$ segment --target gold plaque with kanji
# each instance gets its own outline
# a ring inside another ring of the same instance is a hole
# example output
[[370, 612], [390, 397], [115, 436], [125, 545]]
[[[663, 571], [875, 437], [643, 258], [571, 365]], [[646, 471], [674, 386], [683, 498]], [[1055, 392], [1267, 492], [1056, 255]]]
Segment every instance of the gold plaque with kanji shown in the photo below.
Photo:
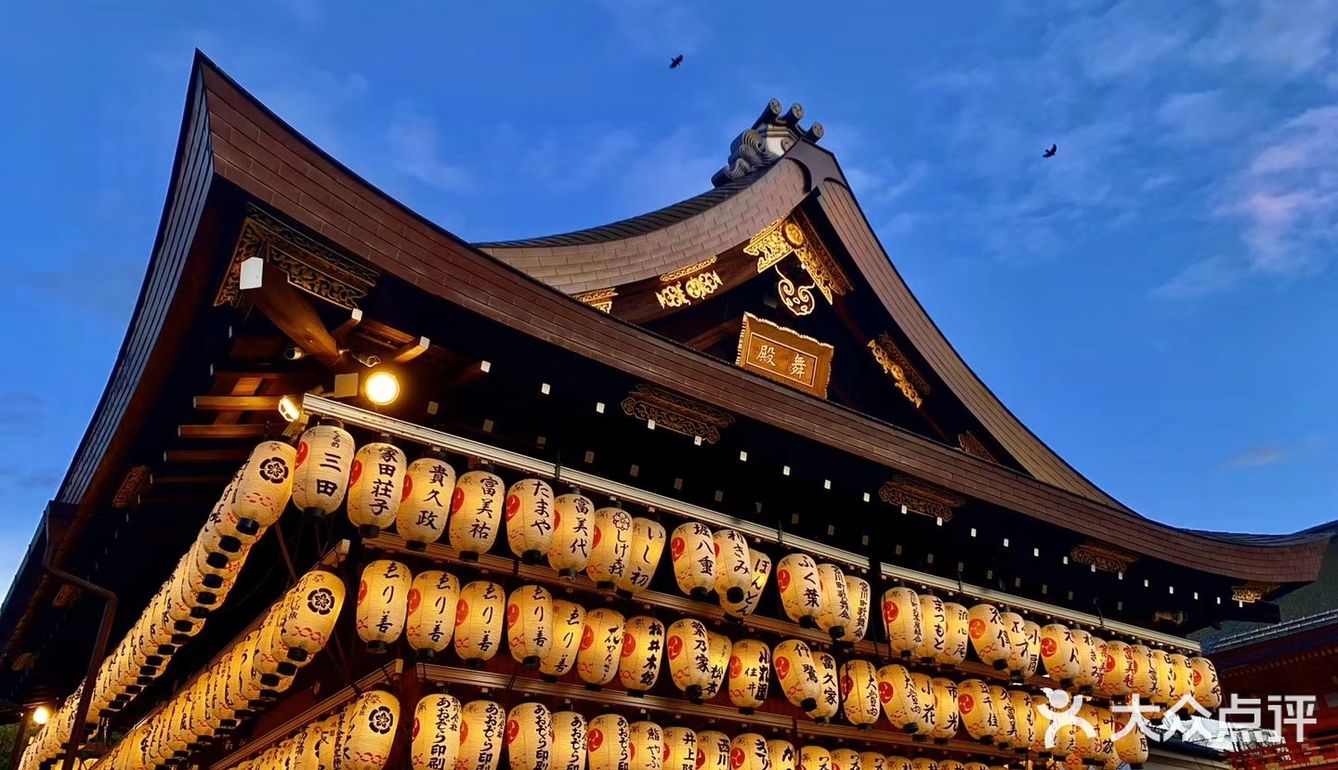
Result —
[[736, 365], [822, 398], [826, 398], [834, 348], [830, 345], [758, 317], [750, 313], [745, 313], [739, 342]]

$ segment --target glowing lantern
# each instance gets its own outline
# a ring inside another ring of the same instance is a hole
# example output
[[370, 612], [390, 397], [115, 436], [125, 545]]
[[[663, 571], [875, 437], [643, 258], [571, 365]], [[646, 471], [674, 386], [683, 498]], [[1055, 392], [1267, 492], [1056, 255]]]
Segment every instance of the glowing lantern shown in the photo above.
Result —
[[768, 739], [766, 743], [769, 761], [771, 770], [796, 770], [798, 757], [793, 744], [787, 741], [776, 739]]
[[506, 631], [509, 649], [513, 658], [528, 668], [538, 667], [547, 650], [553, 636], [553, 619], [552, 598], [549, 591], [537, 585], [525, 585], [512, 592], [508, 601], [506, 613]]
[[290, 444], [278, 441], [263, 441], [255, 447], [235, 481], [230, 502], [232, 514], [237, 521], [239, 529], [253, 533], [274, 523], [284, 511], [292, 494], [294, 464], [297, 452]]
[[292, 498], [294, 505], [308, 516], [327, 515], [337, 510], [344, 500], [355, 449], [354, 439], [337, 421], [324, 420], [305, 431], [300, 438], [294, 463]]
[[730, 738], [722, 733], [715, 731], [699, 731], [697, 735], [697, 770], [729, 770], [730, 764]]
[[799, 770], [831, 770], [832, 764], [831, 753], [824, 747], [813, 745], [807, 745], [800, 748]]
[[730, 743], [730, 770], [770, 770], [770, 759], [766, 739], [757, 733], [743, 733], [734, 737]]
[[557, 497], [554, 503], [554, 530], [547, 554], [549, 565], [564, 577], [571, 578], [587, 568], [590, 552], [591, 515], [595, 507], [590, 499], [580, 494], [568, 493]]
[[1035, 622], [1028, 620], [1024, 620], [1023, 627], [1027, 642], [1027, 662], [1022, 672], [1024, 679], [1035, 675], [1039, 668], [1041, 652], [1041, 627]]
[[695, 619], [686, 618], [673, 622], [667, 629], [666, 654], [672, 682], [691, 700], [700, 701], [710, 683], [710, 649], [708, 632], [704, 624]]
[[817, 707], [805, 713], [820, 724], [825, 724], [838, 713], [840, 706], [840, 697], [838, 677], [838, 668], [834, 657], [826, 652], [812, 652], [813, 664], [818, 675], [820, 692]]
[[543, 677], [552, 680], [565, 674], [575, 665], [584, 635], [585, 625], [585, 610], [579, 604], [555, 598], [552, 602], [553, 622], [553, 637], [540, 663], [540, 670]]
[[439, 454], [430, 453], [408, 465], [405, 476], [401, 502], [396, 515], [396, 532], [404, 538], [408, 549], [418, 551], [425, 550], [427, 544], [436, 543], [446, 530], [456, 483], [456, 472]]
[[506, 595], [502, 586], [491, 581], [479, 580], [464, 585], [460, 593], [456, 611], [453, 645], [457, 654], [468, 666], [477, 668], [495, 656], [504, 635], [504, 619], [506, 612]]
[[1113, 749], [1120, 762], [1128, 764], [1133, 770], [1141, 770], [1148, 758], [1149, 749], [1147, 735], [1137, 726], [1129, 727], [1128, 723], [1132, 715], [1128, 713], [1120, 713], [1114, 715]]
[[589, 770], [628, 770], [630, 749], [630, 728], [628, 722], [621, 716], [614, 714], [602, 714], [590, 720], [587, 732], [587, 753]]
[[788, 701], [807, 713], [818, 708], [821, 690], [819, 673], [814, 663], [812, 652], [804, 642], [791, 639], [782, 642], [773, 649], [772, 662], [783, 693]]
[[1039, 694], [1031, 697], [1031, 711], [1034, 720], [1036, 733], [1030, 748], [1035, 754], [1043, 758], [1049, 758], [1055, 754], [1055, 744], [1047, 746], [1047, 741], [1052, 737], [1057, 740], [1057, 733], [1050, 733], [1052, 722], [1046, 715], [1053, 712], [1048, 701], [1047, 695]]
[[995, 743], [1003, 748], [1017, 747], [1020, 736], [1017, 729], [1017, 719], [1013, 703], [1005, 689], [1001, 686], [989, 685], [990, 699], [998, 726], [995, 738]]
[[351, 705], [345, 718], [341, 720], [342, 738], [339, 767], [351, 770], [382, 770], [386, 763], [394, 740], [400, 709], [399, 702], [393, 694], [379, 690], [372, 690], [361, 695]]
[[1131, 669], [1132, 689], [1133, 693], [1138, 695], [1144, 702], [1152, 702], [1159, 689], [1155, 663], [1155, 652], [1150, 648], [1141, 644], [1135, 644], [1130, 646], [1131, 652]]
[[738, 603], [729, 602], [725, 597], [720, 597], [720, 604], [727, 614], [736, 618], [742, 618], [752, 614], [755, 610], [771, 573], [772, 565], [771, 559], [765, 554], [755, 549], [750, 549], [752, 579], [742, 601]]
[[1098, 681], [1100, 672], [1100, 657], [1096, 646], [1094, 637], [1086, 631], [1081, 629], [1072, 629], [1071, 634], [1077, 655], [1078, 667], [1074, 677], [1075, 683], [1083, 693], [1090, 694]]
[[524, 479], [513, 484], [508, 491], [505, 503], [505, 523], [508, 546], [513, 554], [526, 564], [535, 564], [548, 552], [553, 540], [554, 496], [550, 485], [539, 479]]
[[708, 631], [709, 680], [702, 693], [702, 700], [709, 700], [715, 697], [725, 685], [725, 679], [732, 647], [732, 643], [727, 636]]
[[883, 593], [881, 601], [881, 607], [885, 633], [892, 653], [903, 658], [912, 658], [922, 641], [919, 598], [915, 592], [906, 587], [895, 587]]
[[963, 764], [963, 770], [991, 770], [990, 766], [982, 762], [967, 762]]
[[577, 657], [577, 671], [581, 679], [591, 685], [601, 686], [611, 681], [616, 674], [624, 636], [624, 618], [619, 612], [601, 607], [587, 611], [585, 618], [585, 627]]
[[923, 664], [935, 663], [939, 654], [947, 649], [947, 618], [944, 604], [939, 597], [927, 593], [918, 595], [920, 607], [920, 641], [915, 650], [915, 656]]
[[880, 753], [872, 751], [867, 751], [859, 753], [859, 761], [861, 770], [888, 770], [888, 765], [886, 757]]
[[862, 770], [860, 762], [860, 757], [859, 752], [848, 748], [838, 748], [830, 751], [832, 770]]
[[1189, 658], [1182, 654], [1176, 653], [1170, 655], [1171, 662], [1172, 684], [1169, 700], [1172, 703], [1178, 703], [1184, 696], [1194, 696], [1193, 671]]
[[356, 526], [361, 537], [376, 537], [381, 529], [390, 527], [395, 521], [403, 496], [406, 461], [403, 451], [388, 443], [376, 442], [362, 446], [355, 455], [349, 477], [349, 488], [347, 498], [347, 510], [350, 521]]
[[919, 709], [915, 686], [910, 673], [903, 665], [891, 664], [879, 668], [877, 673], [880, 703], [884, 714], [894, 728], [909, 733], [915, 733], [918, 729], [917, 713]]
[[938, 770], [938, 761], [932, 758], [923, 756], [912, 758], [911, 763], [912, 770]]
[[793, 553], [782, 558], [777, 565], [777, 584], [780, 592], [783, 610], [790, 619], [804, 627], [813, 628], [817, 626], [817, 616], [822, 608], [822, 597], [817, 565], [811, 557], [801, 553]]
[[630, 552], [628, 556], [626, 569], [621, 577], [614, 578], [619, 595], [629, 597], [647, 588], [653, 578], [666, 542], [665, 528], [657, 522], [647, 518], [637, 517], [633, 521]]
[[[554, 750], [552, 754], [550, 766], [551, 770], [585, 770], [587, 738], [586, 722], [582, 715], [572, 710], [552, 713], [552, 718], [554, 738], [553, 742]], [[448, 764], [445, 770], [451, 770]]]
[[1171, 655], [1168, 651], [1157, 649], [1152, 651], [1153, 669], [1155, 675], [1156, 691], [1151, 699], [1154, 704], [1168, 706], [1174, 703], [1174, 695], [1176, 684]]
[[1014, 724], [1017, 737], [1014, 743], [1014, 748], [1020, 751], [1035, 745], [1037, 738], [1037, 725], [1035, 711], [1030, 693], [1020, 690], [1008, 690], [1007, 695], [1013, 708]]
[[682, 592], [698, 600], [705, 600], [715, 588], [717, 567], [714, 549], [714, 538], [710, 529], [700, 522], [687, 522], [676, 528], [670, 537], [670, 552], [677, 585]]
[[913, 770], [910, 759], [902, 756], [888, 755], [885, 758], [887, 770]]
[[850, 575], [845, 575], [846, 593], [849, 601], [851, 616], [851, 621], [838, 641], [844, 642], [855, 642], [863, 640], [867, 632], [872, 600], [870, 584], [861, 578]]
[[988, 604], [977, 604], [969, 609], [969, 630], [972, 646], [980, 660], [998, 670], [1002, 670], [1006, 668], [1011, 650], [1011, 641], [997, 608]]
[[744, 639], [733, 642], [728, 671], [728, 693], [731, 703], [745, 713], [749, 713], [764, 703], [768, 694], [770, 667], [770, 651], [766, 643], [753, 639]]
[[647, 692], [653, 687], [658, 677], [665, 635], [663, 623], [653, 618], [644, 616], [635, 616], [625, 621], [618, 673], [619, 681], [630, 693]]
[[966, 659], [969, 646], [969, 613], [965, 606], [951, 602], [942, 602], [945, 621], [945, 636], [943, 649], [935, 653], [934, 660], [942, 670], [956, 667]]
[[843, 710], [848, 722], [861, 729], [868, 729], [876, 723], [881, 713], [876, 666], [868, 661], [853, 658], [840, 666], [840, 684]]
[[483, 700], [467, 702], [461, 710], [460, 748], [454, 770], [496, 770], [501, 754], [504, 727], [507, 722], [505, 710], [495, 702]]
[[[697, 739], [695, 733], [691, 729], [680, 727], [668, 727], [660, 730], [662, 746], [662, 763], [657, 759], [658, 766], [665, 770], [696, 770], [696, 749]], [[634, 757], [633, 764], [637, 762]]]
[[929, 736], [937, 744], [944, 744], [956, 735], [961, 725], [958, 707], [958, 695], [956, 683], [946, 678], [935, 677], [931, 680], [933, 689], [935, 706], [932, 721], [932, 726], [928, 732]]
[[941, 759], [937, 761], [937, 770], [964, 770], [965, 766], [959, 761], [952, 759]]
[[1067, 688], [1074, 686], [1075, 680], [1079, 673], [1080, 665], [1077, 648], [1074, 646], [1072, 634], [1068, 628], [1059, 624], [1049, 624], [1041, 628], [1040, 655], [1047, 674], [1059, 683], [1060, 687]]
[[716, 576], [715, 588], [722, 601], [738, 604], [743, 601], [752, 580], [752, 561], [749, 548], [743, 535], [734, 530], [722, 529], [715, 532], [713, 536], [714, 551], [716, 558], [715, 572]]
[[543, 704], [530, 702], [521, 704], [511, 709], [507, 717], [505, 737], [510, 770], [549, 770], [549, 760], [553, 750], [555, 737], [551, 713]]
[[818, 570], [820, 591], [822, 604], [817, 619], [818, 626], [834, 639], [838, 639], [845, 635], [846, 630], [853, 622], [853, 614], [849, 598], [845, 576], [837, 565], [824, 563], [819, 565]]
[[1005, 660], [1005, 666], [1014, 682], [1022, 681], [1029, 659], [1029, 641], [1022, 616], [1013, 612], [1001, 612], [999, 616], [1008, 638], [1007, 653]]
[[453, 494], [447, 528], [450, 545], [458, 549], [463, 560], [472, 561], [490, 549], [497, 538], [504, 485], [501, 478], [487, 471], [475, 470], [461, 474], [457, 480]]
[[453, 575], [440, 570], [428, 570], [419, 573], [414, 578], [410, 589], [406, 630], [406, 638], [410, 646], [423, 657], [439, 653], [451, 644], [460, 594], [460, 584]]
[[661, 770], [665, 750], [662, 730], [658, 724], [648, 721], [639, 721], [629, 724], [629, 767], [633, 770]]
[[1222, 693], [1216, 670], [1214, 664], [1207, 658], [1197, 656], [1188, 659], [1191, 670], [1191, 683], [1193, 697], [1198, 704], [1208, 709], [1216, 709], [1221, 705]]
[[411, 766], [413, 770], [452, 770], [460, 754], [461, 706], [457, 698], [444, 694], [434, 694], [423, 697], [416, 706], [415, 711], [411, 747]]
[[626, 574], [632, 538], [633, 518], [627, 512], [615, 507], [605, 507], [594, 511], [594, 529], [586, 571], [599, 588], [614, 588], [618, 580]]
[[288, 594], [293, 598], [281, 626], [281, 642], [289, 648], [288, 657], [294, 661], [301, 662], [323, 649], [333, 631], [345, 598], [345, 588], [342, 580], [332, 573], [325, 570], [318, 569], [305, 574]]
[[1104, 643], [1101, 674], [1096, 687], [1096, 692], [1107, 697], [1128, 694], [1130, 690], [1128, 681], [1130, 673], [1129, 669], [1132, 653], [1128, 644], [1117, 640], [1112, 640]]
[[384, 652], [402, 633], [407, 613], [407, 603], [411, 582], [410, 570], [402, 563], [392, 560], [377, 560], [369, 563], [363, 571], [357, 600], [356, 629], [359, 636], [373, 652]]
[[979, 679], [967, 679], [958, 683], [957, 688], [958, 714], [969, 736], [984, 743], [992, 743], [999, 727], [989, 686]]

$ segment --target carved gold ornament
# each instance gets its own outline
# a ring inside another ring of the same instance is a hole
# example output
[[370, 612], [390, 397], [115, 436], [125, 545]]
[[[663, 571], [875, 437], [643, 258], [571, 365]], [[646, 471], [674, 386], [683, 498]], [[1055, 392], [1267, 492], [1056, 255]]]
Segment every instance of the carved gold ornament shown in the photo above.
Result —
[[931, 389], [928, 383], [911, 365], [909, 361], [895, 344], [887, 333], [880, 333], [878, 338], [869, 342], [868, 347], [876, 361], [893, 380], [899, 391], [918, 409], [923, 403], [923, 397], [929, 395]]
[[714, 444], [720, 439], [720, 430], [733, 424], [735, 418], [729, 413], [658, 387], [641, 383], [635, 387], [620, 404], [624, 413], [639, 420], [653, 420], [657, 426], [685, 436], [699, 436], [708, 444]]
[[913, 477], [898, 474], [880, 488], [879, 497], [882, 501], [897, 507], [904, 506], [910, 512], [941, 520], [946, 523], [953, 517], [955, 510], [965, 504], [965, 498], [949, 490]]
[[604, 288], [573, 295], [574, 298], [605, 313], [611, 313], [614, 298], [618, 296], [616, 288]]
[[[777, 220], [752, 237], [742, 250], [747, 254], [757, 258], [757, 270], [759, 274], [775, 266], [780, 279], [777, 285], [778, 294], [787, 309], [799, 317], [813, 312], [815, 304], [812, 298], [812, 290], [817, 289], [831, 305], [835, 296], [841, 296], [851, 291], [853, 286], [816, 234], [803, 212], [797, 210]], [[798, 286], [782, 272], [777, 265], [792, 253], [812, 280], [811, 284]]]
[[717, 262], [718, 256], [711, 256], [702, 260], [667, 273], [660, 276], [659, 280], [666, 283], [680, 279], [684, 277], [701, 271]]
[[722, 286], [723, 282], [715, 270], [694, 275], [685, 281], [680, 281], [667, 285], [655, 293], [661, 308], [676, 308], [689, 305], [695, 300], [701, 300], [711, 295]]
[[1232, 587], [1232, 601], [1248, 604], [1263, 600], [1266, 596], [1280, 588], [1279, 584], [1254, 581]]
[[1075, 546], [1070, 553], [1070, 559], [1073, 563], [1086, 566], [1092, 566], [1099, 571], [1114, 573], [1125, 572], [1138, 558], [1136, 554], [1108, 544], [1090, 542]]
[[834, 348], [830, 345], [745, 312], [736, 359], [736, 365], [822, 398], [826, 397]]
[[992, 462], [998, 462], [997, 458], [988, 449], [971, 431], [966, 431], [958, 434], [957, 438], [959, 447], [966, 453], [975, 457]]

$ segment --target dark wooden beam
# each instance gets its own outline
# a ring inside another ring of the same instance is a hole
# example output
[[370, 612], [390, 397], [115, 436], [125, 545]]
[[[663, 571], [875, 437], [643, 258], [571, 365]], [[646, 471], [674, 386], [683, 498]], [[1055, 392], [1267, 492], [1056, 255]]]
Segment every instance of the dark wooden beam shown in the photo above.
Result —
[[337, 342], [342, 344], [353, 331], [363, 321], [363, 310], [355, 308], [350, 311], [350, 316], [332, 331], [331, 335]]
[[265, 411], [277, 409], [280, 396], [232, 395], [203, 395], [194, 397], [194, 408], [198, 410], [213, 411]]
[[334, 367], [341, 357], [336, 340], [325, 327], [314, 307], [303, 295], [288, 282], [287, 277], [281, 270], [258, 257], [253, 257], [242, 262], [239, 284], [242, 296], [253, 303], [291, 340], [309, 356], [329, 367]]
[[420, 336], [416, 339], [402, 346], [393, 353], [390, 360], [395, 363], [404, 363], [416, 358], [424, 352], [430, 347], [430, 343], [429, 338]]
[[163, 458], [165, 463], [239, 463], [246, 460], [249, 455], [249, 451], [244, 449], [176, 449], [165, 451]]
[[267, 424], [214, 424], [212, 425], [181, 425], [178, 429], [178, 437], [185, 439], [228, 439], [261, 438], [266, 434]]

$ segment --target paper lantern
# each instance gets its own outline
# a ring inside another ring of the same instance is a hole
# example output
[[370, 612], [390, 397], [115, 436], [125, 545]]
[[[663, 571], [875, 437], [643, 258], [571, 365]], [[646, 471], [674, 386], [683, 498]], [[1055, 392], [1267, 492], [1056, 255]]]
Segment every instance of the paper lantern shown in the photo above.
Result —
[[637, 721], [629, 724], [629, 770], [662, 770], [664, 751], [663, 733], [659, 725], [649, 721]]
[[1080, 668], [1080, 663], [1077, 650], [1073, 642], [1073, 636], [1068, 628], [1059, 624], [1049, 624], [1041, 628], [1041, 661], [1044, 665], [1046, 673], [1063, 688], [1073, 687]]
[[525, 585], [513, 591], [508, 600], [506, 615], [506, 631], [509, 649], [513, 658], [528, 668], [538, 667], [545, 654], [553, 636], [553, 619], [552, 598], [549, 591], [537, 585]]
[[932, 717], [932, 726], [928, 732], [930, 738], [937, 744], [944, 744], [955, 736], [961, 725], [958, 707], [958, 695], [956, 682], [942, 677], [933, 677], [931, 681], [934, 695], [935, 708]]
[[406, 540], [406, 545], [410, 550], [421, 551], [429, 544], [436, 543], [446, 530], [450, 514], [450, 508], [456, 484], [456, 473], [450, 464], [438, 453], [429, 454], [409, 464], [405, 475], [401, 503], [396, 514], [395, 524], [397, 533]]
[[819, 693], [817, 706], [805, 713], [820, 724], [824, 724], [837, 714], [840, 708], [840, 697], [838, 676], [839, 672], [837, 664], [834, 657], [828, 653], [823, 651], [812, 652], [813, 665], [818, 674], [819, 684]]
[[813, 745], [802, 746], [799, 755], [799, 770], [832, 770], [832, 760], [831, 753], [824, 747]]
[[999, 727], [989, 686], [979, 679], [966, 679], [957, 684], [957, 705], [959, 717], [968, 735], [974, 739], [986, 743], [992, 743]]
[[821, 681], [810, 650], [804, 642], [792, 639], [781, 642], [773, 649], [772, 662], [782, 691], [788, 701], [807, 713], [818, 708], [821, 695]]
[[1222, 704], [1222, 693], [1215, 666], [1209, 659], [1200, 656], [1190, 657], [1192, 695], [1197, 703], [1207, 709], [1216, 709]]
[[599, 588], [614, 588], [627, 573], [631, 554], [634, 522], [630, 514], [616, 507], [605, 507], [594, 511], [594, 529], [586, 572]]
[[406, 639], [411, 647], [418, 652], [420, 657], [427, 657], [439, 653], [451, 644], [460, 594], [460, 582], [451, 574], [437, 570], [426, 570], [415, 576], [410, 589], [406, 630]]
[[1054, 743], [1049, 743], [1049, 739], [1056, 736], [1050, 733], [1051, 721], [1045, 714], [1052, 713], [1046, 694], [1036, 694], [1031, 697], [1031, 711], [1034, 720], [1036, 733], [1030, 748], [1032, 753], [1043, 758], [1051, 758], [1055, 753]]
[[348, 485], [348, 479], [355, 451], [355, 444], [352, 436], [335, 420], [323, 420], [305, 431], [299, 440], [295, 459], [291, 495], [294, 506], [308, 516], [327, 515], [337, 510], [344, 500]]
[[697, 736], [697, 770], [730, 770], [730, 738], [721, 732], [715, 731], [698, 731]]
[[586, 611], [585, 625], [576, 664], [578, 675], [587, 684], [601, 686], [611, 681], [616, 675], [623, 642], [625, 620], [621, 614], [611, 609], [601, 607]]
[[920, 756], [912, 759], [911, 764], [912, 770], [938, 770], [938, 761], [929, 757]]
[[891, 664], [879, 668], [877, 672], [880, 703], [883, 713], [894, 728], [909, 733], [915, 733], [919, 728], [917, 713], [919, 709], [918, 701], [910, 671], [900, 664]]
[[664, 527], [651, 519], [636, 517], [633, 521], [630, 549], [627, 560], [627, 565], [622, 575], [615, 578], [615, 585], [619, 594], [625, 597], [629, 597], [647, 588], [653, 578], [666, 542], [666, 535]]
[[982, 762], [965, 762], [963, 765], [963, 770], [991, 770], [990, 766]]
[[822, 563], [818, 568], [821, 604], [817, 619], [818, 627], [825, 631], [834, 639], [839, 639], [845, 635], [846, 628], [853, 623], [853, 614], [844, 573], [836, 564]]
[[230, 500], [232, 514], [239, 521], [239, 528], [252, 533], [277, 521], [291, 498], [297, 450], [288, 443], [279, 441], [263, 441], [254, 448], [236, 480]]
[[769, 761], [771, 770], [797, 770], [798, 755], [792, 743], [788, 741], [776, 739], [768, 739], [766, 743]]
[[663, 770], [696, 770], [697, 764], [697, 738], [695, 732], [687, 727], [664, 727], [663, 732], [664, 758], [663, 763]]
[[553, 637], [540, 663], [540, 670], [543, 677], [552, 681], [568, 672], [576, 663], [585, 628], [585, 609], [579, 605], [565, 600], [554, 599], [552, 603], [553, 619]]
[[356, 609], [356, 629], [359, 636], [373, 652], [384, 652], [388, 646], [400, 637], [406, 620], [408, 595], [411, 585], [410, 571], [404, 564], [393, 560], [376, 560], [369, 563], [362, 572]]
[[839, 641], [851, 643], [863, 640], [867, 633], [868, 624], [871, 608], [871, 587], [867, 580], [847, 574], [845, 577], [846, 591], [850, 607], [851, 621], [846, 628], [844, 633], [839, 637]]
[[995, 743], [1002, 748], [1010, 748], [1017, 747], [1020, 737], [1017, 727], [1017, 719], [1013, 703], [1005, 688], [995, 685], [989, 685], [990, 697], [998, 727], [995, 737]]
[[1150, 647], [1140, 644], [1135, 644], [1130, 646], [1131, 652], [1132, 691], [1145, 703], [1153, 702], [1159, 688], [1155, 663], [1155, 653]]
[[1120, 762], [1127, 764], [1134, 770], [1141, 770], [1148, 759], [1149, 749], [1147, 735], [1137, 726], [1129, 727], [1128, 722], [1132, 715], [1128, 713], [1114, 714], [1114, 726], [1115, 730], [1113, 744], [1114, 751]]
[[945, 621], [945, 636], [943, 649], [935, 653], [934, 661], [942, 671], [954, 668], [966, 659], [969, 648], [969, 613], [966, 607], [952, 602], [942, 602]]
[[496, 770], [502, 753], [503, 729], [507, 721], [505, 710], [497, 703], [485, 700], [475, 700], [465, 704], [461, 710], [460, 747], [454, 770]]
[[840, 666], [840, 683], [843, 711], [848, 721], [859, 729], [869, 729], [876, 723], [881, 713], [881, 707], [878, 692], [877, 668], [867, 660], [851, 659]]
[[505, 736], [510, 770], [549, 770], [549, 761], [553, 751], [555, 738], [552, 718], [548, 708], [539, 703], [530, 702], [517, 705], [508, 713]]
[[630, 726], [624, 718], [615, 714], [602, 714], [589, 721], [587, 733], [587, 753], [589, 770], [630, 770]]
[[748, 713], [764, 704], [768, 693], [770, 672], [770, 651], [766, 643], [753, 639], [742, 639], [732, 643], [728, 674], [728, 693], [731, 703], [744, 713]]
[[385, 691], [374, 690], [361, 694], [351, 705], [346, 719], [342, 720], [343, 735], [339, 755], [341, 768], [349, 770], [382, 770], [385, 766], [394, 740], [400, 707], [395, 696]]
[[1186, 696], [1192, 697], [1194, 692], [1193, 679], [1193, 670], [1187, 656], [1177, 653], [1169, 654], [1170, 661], [1171, 683], [1168, 700], [1171, 705], [1177, 703]]
[[713, 545], [716, 558], [716, 577], [715, 588], [718, 595], [725, 601], [738, 604], [742, 602], [752, 581], [752, 561], [749, 547], [745, 538], [741, 533], [730, 529], [724, 529], [713, 532]]
[[756, 549], [750, 548], [750, 557], [752, 561], [752, 579], [742, 601], [737, 603], [730, 602], [724, 597], [720, 597], [720, 605], [730, 617], [742, 618], [752, 614], [756, 608], [769, 578], [772, 568], [772, 563], [770, 557]]
[[557, 497], [554, 503], [554, 530], [547, 554], [549, 565], [564, 577], [571, 578], [587, 568], [590, 554], [591, 522], [594, 506], [590, 499], [577, 493], [569, 493]]
[[937, 770], [964, 770], [965, 767], [963, 763], [954, 759], [948, 758], [937, 760]]
[[912, 770], [911, 760], [907, 757], [895, 755], [885, 755], [886, 770]]
[[293, 660], [301, 662], [323, 649], [333, 631], [345, 598], [345, 589], [342, 579], [327, 570], [316, 569], [304, 575], [289, 593], [293, 598], [281, 625], [281, 640], [290, 650], [288, 654]]
[[910, 677], [914, 694], [915, 694], [913, 715], [916, 728], [915, 733], [917, 737], [927, 738], [933, 729], [937, 702], [932, 678], [929, 674], [917, 672], [911, 672]]
[[946, 651], [947, 641], [947, 619], [945, 607], [941, 599], [934, 595], [925, 593], [918, 596], [920, 607], [920, 642], [915, 649], [915, 656], [923, 664], [932, 664], [936, 662], [938, 655]]
[[1027, 659], [1026, 664], [1022, 672], [1024, 679], [1032, 677], [1038, 672], [1041, 653], [1041, 628], [1039, 624], [1029, 620], [1024, 620], [1023, 627], [1027, 642]]
[[389, 528], [394, 522], [403, 497], [404, 479], [406, 471], [406, 458], [403, 451], [388, 443], [377, 442], [363, 445], [355, 455], [349, 477], [349, 488], [347, 498], [347, 510], [350, 521], [357, 527], [360, 535], [366, 538], [376, 537], [382, 529]]
[[1129, 668], [1132, 653], [1128, 644], [1117, 640], [1111, 640], [1104, 643], [1102, 655], [1102, 665], [1101, 674], [1096, 686], [1096, 692], [1106, 697], [1126, 695], [1130, 692], [1128, 681], [1130, 675]]
[[709, 680], [704, 689], [702, 695], [703, 700], [713, 699], [724, 687], [732, 645], [731, 641], [727, 636], [708, 631]]
[[476, 668], [494, 657], [504, 635], [504, 619], [506, 612], [506, 593], [501, 585], [490, 581], [478, 580], [464, 585], [460, 593], [456, 611], [453, 645], [457, 654], [468, 666]]
[[710, 647], [708, 632], [704, 624], [695, 619], [685, 618], [674, 622], [667, 628], [666, 653], [672, 683], [691, 700], [700, 700], [710, 683], [711, 675]]
[[914, 657], [922, 639], [921, 632], [920, 605], [918, 595], [909, 588], [895, 587], [883, 593], [881, 600], [881, 608], [885, 634], [893, 655], [908, 659]]
[[524, 479], [513, 484], [507, 492], [504, 509], [507, 542], [511, 552], [525, 564], [535, 564], [549, 551], [553, 537], [553, 521], [555, 513], [554, 495], [550, 485], [541, 479]]
[[807, 628], [817, 628], [817, 615], [822, 610], [822, 596], [817, 564], [810, 556], [800, 553], [793, 553], [782, 558], [777, 565], [777, 583], [780, 593], [783, 610], [790, 619]]
[[699, 522], [688, 522], [676, 527], [670, 538], [670, 553], [676, 582], [681, 592], [698, 600], [706, 600], [716, 587], [717, 562], [715, 555], [715, 541], [710, 529]]
[[1071, 629], [1071, 633], [1078, 659], [1078, 666], [1075, 676], [1075, 683], [1084, 694], [1091, 694], [1099, 678], [1101, 665], [1100, 657], [1095, 638], [1085, 630], [1079, 629]]
[[497, 538], [504, 486], [502, 479], [493, 473], [475, 469], [460, 475], [457, 480], [453, 494], [447, 527], [449, 544], [458, 549], [463, 560], [472, 562], [491, 548]]
[[1022, 616], [1012, 611], [999, 612], [999, 617], [1009, 641], [1006, 647], [1005, 667], [1014, 683], [1024, 680], [1024, 673], [1029, 661], [1029, 641]]
[[457, 699], [447, 694], [433, 694], [422, 697], [415, 709], [411, 746], [411, 765], [413, 770], [452, 770], [460, 755], [461, 705]]
[[969, 609], [969, 634], [973, 648], [980, 660], [998, 670], [1004, 670], [1007, 666], [1011, 648], [1011, 640], [997, 607], [989, 604], [976, 604]]
[[647, 693], [657, 681], [665, 639], [665, 630], [662, 622], [647, 616], [634, 616], [625, 621], [618, 671], [619, 682], [631, 693]]
[[580, 713], [572, 711], [561, 711], [552, 714], [554, 738], [553, 743], [554, 748], [550, 765], [551, 770], [585, 770], [586, 759], [587, 731], [585, 719]]
[[830, 751], [831, 759], [831, 766], [832, 770], [862, 770], [860, 760], [859, 752], [848, 748], [838, 748]]
[[859, 753], [859, 761], [861, 770], [888, 770], [888, 765], [886, 757], [882, 754], [874, 751], [865, 751]]
[[1031, 694], [1021, 690], [1007, 690], [1007, 695], [1013, 708], [1014, 725], [1016, 734], [1014, 745], [1015, 750], [1021, 752], [1036, 744], [1037, 738], [1036, 732], [1037, 728], [1036, 716]]
[[770, 758], [765, 737], [756, 733], [742, 733], [734, 737], [730, 743], [730, 770], [770, 770]]
[[1168, 651], [1160, 649], [1153, 649], [1152, 656], [1156, 690], [1151, 699], [1154, 704], [1168, 706], [1174, 704], [1175, 680], [1171, 655]]

